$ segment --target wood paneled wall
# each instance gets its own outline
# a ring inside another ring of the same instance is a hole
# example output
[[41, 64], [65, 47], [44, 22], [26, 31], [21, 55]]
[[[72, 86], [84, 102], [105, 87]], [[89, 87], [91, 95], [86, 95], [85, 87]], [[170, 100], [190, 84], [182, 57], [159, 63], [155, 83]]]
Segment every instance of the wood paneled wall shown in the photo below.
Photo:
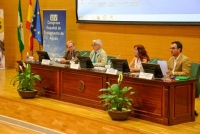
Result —
[[[103, 44], [103, 48], [107, 53], [109, 55], [117, 56], [121, 53], [121, 58], [127, 58], [129, 62], [134, 57], [133, 50], [133, 46], [136, 44], [143, 44], [145, 47], [150, 57], [157, 57], [166, 60], [171, 56], [169, 48], [172, 41], [178, 40], [182, 42], [183, 46], [183, 53], [189, 57], [192, 61], [196, 62], [200, 62], [200, 26], [169, 26], [147, 25], [127, 25], [119, 24], [121, 25], [113, 24], [90, 24], [76, 23], [75, 0], [39, 0], [41, 12], [42, 22], [43, 18], [42, 9], [67, 9], [67, 25], [67, 40], [73, 40], [79, 50], [91, 50], [91, 44], [92, 40], [98, 38], [102, 40]], [[5, 40], [4, 38], [6, 53], [6, 66], [16, 66], [15, 60], [20, 60], [21, 56], [19, 52], [18, 42], [17, 37], [17, 14], [18, 0], [0, 0], [0, 9], [4, 9], [5, 29]], [[25, 49], [22, 54], [24, 60], [26, 54], [29, 50], [28, 39], [29, 35], [29, 31], [25, 27], [26, 20], [27, 16], [29, 0], [21, 0], [22, 11], [25, 36]], [[42, 49], [36, 41], [34, 41], [34, 55], [36, 50]], [[35, 0], [32, 0], [33, 8], [35, 4]], [[37, 58], [36, 54], [34, 58]]]

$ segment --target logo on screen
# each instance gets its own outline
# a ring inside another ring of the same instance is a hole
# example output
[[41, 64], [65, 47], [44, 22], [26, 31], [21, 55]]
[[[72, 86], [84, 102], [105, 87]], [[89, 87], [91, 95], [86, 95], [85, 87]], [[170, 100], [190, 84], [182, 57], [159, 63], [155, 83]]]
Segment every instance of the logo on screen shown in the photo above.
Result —
[[50, 17], [50, 21], [58, 21], [58, 15], [56, 14], [51, 14]]

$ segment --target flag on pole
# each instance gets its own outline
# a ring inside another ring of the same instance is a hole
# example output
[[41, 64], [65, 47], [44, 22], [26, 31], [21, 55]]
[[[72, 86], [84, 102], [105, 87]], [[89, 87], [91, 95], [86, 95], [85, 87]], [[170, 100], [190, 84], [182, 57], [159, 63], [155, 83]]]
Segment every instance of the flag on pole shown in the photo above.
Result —
[[39, 1], [37, 0], [36, 1], [33, 17], [32, 20], [31, 31], [34, 38], [38, 40], [39, 44], [43, 46], [43, 42], [42, 29], [41, 21], [40, 12]]
[[30, 29], [32, 20], [33, 10], [32, 6], [32, 2], [33, 1], [29, 0], [28, 14], [27, 16], [26, 27], [29, 31]]
[[21, 53], [24, 49], [24, 37], [23, 22], [22, 17], [21, 4], [20, 0], [19, 0], [18, 7], [18, 34], [19, 48]]
[[26, 23], [26, 27], [30, 32], [29, 41], [30, 51], [34, 50], [33, 49], [33, 36], [31, 30], [32, 14], [33, 15], [32, 1], [30, 0], [29, 1], [29, 5], [27, 19]]

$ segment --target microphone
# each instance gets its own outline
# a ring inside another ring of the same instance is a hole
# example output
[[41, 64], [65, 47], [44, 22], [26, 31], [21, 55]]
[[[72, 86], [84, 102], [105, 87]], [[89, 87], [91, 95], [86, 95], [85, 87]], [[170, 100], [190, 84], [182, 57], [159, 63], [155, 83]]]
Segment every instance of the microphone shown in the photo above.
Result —
[[152, 60], [154, 61], [149, 62], [150, 64], [155, 62], [157, 59]]
[[120, 53], [116, 58], [116, 59], [120, 57], [121, 55]]
[[85, 52], [85, 53], [80, 56], [83, 56], [85, 55], [89, 52]]
[[33, 57], [38, 54], [36, 53], [31, 56]]
[[66, 51], [64, 51], [61, 53], [55, 54], [55, 56], [62, 57], [63, 55]]

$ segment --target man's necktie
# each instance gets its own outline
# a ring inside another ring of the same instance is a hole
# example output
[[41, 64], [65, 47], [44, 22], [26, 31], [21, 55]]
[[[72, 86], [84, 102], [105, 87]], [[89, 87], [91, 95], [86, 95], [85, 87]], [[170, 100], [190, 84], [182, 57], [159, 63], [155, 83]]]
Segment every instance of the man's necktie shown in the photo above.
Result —
[[70, 53], [70, 61], [72, 59], [73, 53]]
[[93, 63], [96, 63], [96, 56], [97, 52], [95, 52], [93, 60]]

